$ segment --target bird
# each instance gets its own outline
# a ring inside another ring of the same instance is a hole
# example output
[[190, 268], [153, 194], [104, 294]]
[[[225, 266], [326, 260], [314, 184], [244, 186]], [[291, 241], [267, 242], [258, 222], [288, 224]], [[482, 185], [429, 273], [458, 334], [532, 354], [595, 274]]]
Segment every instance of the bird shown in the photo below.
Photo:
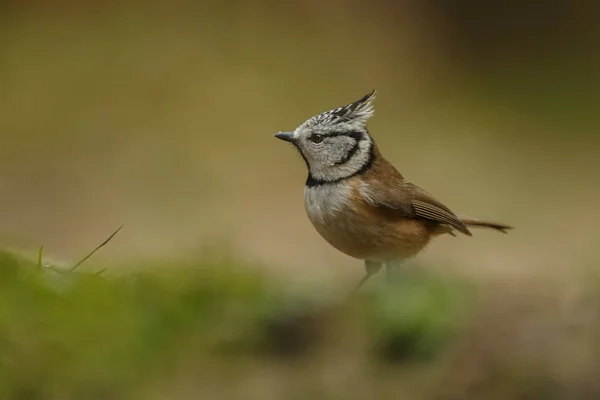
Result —
[[364, 261], [365, 274], [354, 289], [359, 288], [385, 265], [389, 281], [393, 270], [425, 249], [433, 238], [445, 234], [456, 236], [456, 232], [469, 236], [473, 236], [469, 228], [488, 228], [504, 233], [513, 227], [508, 225], [459, 216], [424, 190], [407, 180], [382, 154], [367, 127], [367, 122], [374, 114], [375, 89], [358, 100], [314, 116], [301, 123], [294, 131], [280, 132], [274, 135], [278, 139], [291, 143], [304, 160], [308, 173], [304, 189], [304, 206], [309, 219], [316, 230], [332, 247], [349, 256]]

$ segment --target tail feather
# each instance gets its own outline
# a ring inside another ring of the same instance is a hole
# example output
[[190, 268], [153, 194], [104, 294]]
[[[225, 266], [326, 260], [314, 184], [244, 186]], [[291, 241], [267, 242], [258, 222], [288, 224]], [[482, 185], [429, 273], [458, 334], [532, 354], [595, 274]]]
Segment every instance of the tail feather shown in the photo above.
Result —
[[488, 228], [493, 229], [499, 231], [503, 233], [507, 233], [506, 231], [510, 229], [514, 229], [514, 227], [503, 224], [485, 221], [476, 220], [471, 218], [461, 217], [461, 221], [468, 227]]

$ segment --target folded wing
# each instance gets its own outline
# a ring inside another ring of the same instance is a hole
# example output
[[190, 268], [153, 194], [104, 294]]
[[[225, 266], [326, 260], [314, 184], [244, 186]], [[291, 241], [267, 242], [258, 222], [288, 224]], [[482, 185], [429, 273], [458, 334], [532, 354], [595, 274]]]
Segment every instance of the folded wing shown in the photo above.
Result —
[[393, 179], [379, 180], [374, 182], [370, 179], [370, 183], [363, 183], [360, 188], [360, 192], [364, 199], [370, 204], [375, 207], [391, 211], [405, 218], [421, 218], [448, 225], [467, 235], [471, 236], [471, 233], [461, 219], [457, 216], [448, 208], [436, 200], [430, 195], [422, 189], [412, 183], [404, 181], [401, 177], [390, 177]]

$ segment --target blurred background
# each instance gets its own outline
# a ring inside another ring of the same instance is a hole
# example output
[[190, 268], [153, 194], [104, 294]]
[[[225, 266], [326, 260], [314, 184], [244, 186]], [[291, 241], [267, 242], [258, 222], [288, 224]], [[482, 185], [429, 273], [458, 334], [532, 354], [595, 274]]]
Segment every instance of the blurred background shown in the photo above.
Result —
[[[564, 281], [599, 262], [600, 138], [600, 26], [597, 22], [600, 5], [585, 1], [549, 0], [544, 2], [455, 0], [407, 1], [306, 0], [291, 2], [268, 0], [241, 1], [68, 1], [4, 0], [0, 2], [0, 246], [32, 254], [43, 244], [48, 259], [71, 262], [81, 257], [123, 223], [126, 228], [94, 258], [103, 263], [194, 257], [206, 249], [216, 249], [248, 264], [259, 265], [280, 279], [310, 279], [321, 283], [361, 277], [362, 264], [333, 250], [312, 228], [303, 209], [304, 164], [290, 147], [272, 138], [278, 130], [291, 130], [309, 117], [355, 100], [377, 88], [376, 113], [368, 126], [385, 156], [407, 177], [460, 214], [507, 223], [518, 228], [506, 235], [478, 230], [473, 237], [441, 237], [413, 262], [445, 268], [486, 280], [502, 279], [501, 291], [554, 277]], [[549, 289], [552, 307], [574, 289], [560, 286]]]

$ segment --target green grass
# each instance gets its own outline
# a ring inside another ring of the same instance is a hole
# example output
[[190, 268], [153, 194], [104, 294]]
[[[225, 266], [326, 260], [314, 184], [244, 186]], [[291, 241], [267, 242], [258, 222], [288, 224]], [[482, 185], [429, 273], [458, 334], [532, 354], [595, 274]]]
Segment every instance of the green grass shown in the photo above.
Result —
[[596, 356], [600, 348], [600, 324], [594, 319], [597, 314], [596, 274], [587, 274], [577, 296], [570, 296], [567, 306], [560, 294], [567, 282], [517, 286], [499, 282], [483, 283], [425, 268], [405, 272], [398, 281], [348, 298], [346, 288], [293, 287], [264, 274], [259, 266], [213, 257], [130, 266], [136, 274], [119, 274], [116, 266], [99, 275], [96, 268], [59, 268], [4, 252], [0, 254], [0, 399], [149, 399], [244, 398], [279, 399], [287, 395], [326, 399], [375, 397], [421, 399], [553, 399], [584, 398], [598, 389], [595, 372], [600, 366]]
[[[252, 371], [252, 365], [268, 365], [279, 363], [315, 362], [323, 356], [336, 357], [333, 351], [370, 363], [389, 366], [414, 363], [431, 363], [446, 350], [464, 318], [465, 296], [455, 293], [456, 284], [439, 276], [413, 276], [402, 291], [394, 293], [388, 291], [347, 299], [341, 294], [338, 300], [325, 300], [310, 290], [285, 290], [285, 285], [260, 274], [258, 268], [233, 262], [199, 261], [145, 266], [153, 272], [124, 275], [87, 273], [84, 268], [75, 270], [55, 268], [0, 252], [0, 398], [22, 399], [126, 398], [162, 381], [166, 386], [174, 379], [195, 382], [199, 376], [214, 374], [213, 367], [218, 365]], [[340, 349], [338, 341], [342, 337], [344, 344]]]
[[136, 274], [118, 274], [116, 266], [99, 275], [96, 268], [58, 268], [4, 252], [0, 253], [0, 399], [145, 399], [246, 398], [277, 399], [294, 394], [303, 398], [363, 398], [367, 394], [376, 398], [455, 399], [546, 399], [583, 398], [598, 389], [597, 377], [600, 325], [594, 318], [597, 313], [596, 274], [587, 274], [578, 294], [565, 303], [561, 293], [567, 282], [515, 286], [499, 282], [484, 283], [423, 268], [405, 272], [396, 283], [348, 297], [347, 288], [294, 287], [264, 274], [259, 266], [205, 256], [197, 259], [129, 266]]

